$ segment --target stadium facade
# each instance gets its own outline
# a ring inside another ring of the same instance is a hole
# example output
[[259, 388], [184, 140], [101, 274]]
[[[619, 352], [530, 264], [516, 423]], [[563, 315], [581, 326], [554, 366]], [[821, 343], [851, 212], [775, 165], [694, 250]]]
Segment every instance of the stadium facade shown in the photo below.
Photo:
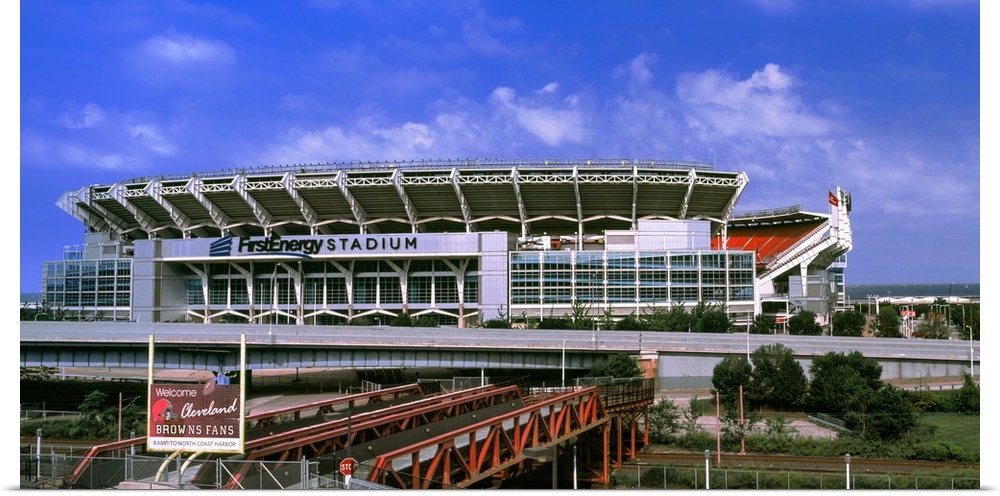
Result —
[[361, 320], [384, 325], [403, 313], [413, 318], [429, 315], [442, 325], [472, 326], [497, 317], [561, 317], [583, 311], [594, 317], [635, 315], [675, 305], [723, 304], [737, 325], [747, 325], [757, 313], [773, 314], [780, 323], [803, 308], [815, 312], [823, 325], [844, 300], [844, 270], [851, 241], [849, 192], [828, 190], [830, 213], [809, 213], [796, 206], [737, 214], [736, 206], [749, 181], [746, 173], [722, 171], [707, 163], [642, 160], [466, 160], [328, 164], [249, 168], [179, 176], [145, 177], [113, 184], [88, 186], [63, 194], [56, 204], [83, 223], [87, 230], [82, 244], [66, 248], [63, 259], [43, 264], [43, 302], [62, 318], [154, 322], [344, 324]]

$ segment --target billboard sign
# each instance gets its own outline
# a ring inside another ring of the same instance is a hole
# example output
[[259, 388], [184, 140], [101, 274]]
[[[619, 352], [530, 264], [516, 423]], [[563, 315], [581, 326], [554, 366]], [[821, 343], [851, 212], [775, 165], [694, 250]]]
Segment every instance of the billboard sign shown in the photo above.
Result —
[[149, 401], [147, 447], [148, 451], [201, 451], [223, 453], [243, 453], [241, 425], [243, 412], [239, 385], [222, 385], [214, 379], [203, 385], [179, 384], [150, 384]]

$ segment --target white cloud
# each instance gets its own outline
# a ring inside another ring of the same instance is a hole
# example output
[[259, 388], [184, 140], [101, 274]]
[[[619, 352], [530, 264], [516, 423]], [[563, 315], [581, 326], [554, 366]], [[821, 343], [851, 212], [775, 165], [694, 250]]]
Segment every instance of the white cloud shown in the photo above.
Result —
[[516, 91], [506, 87], [498, 87], [492, 93], [490, 99], [494, 104], [500, 116], [510, 119], [518, 126], [549, 146], [558, 146], [568, 143], [583, 143], [587, 134], [584, 114], [572, 106], [572, 98], [566, 101], [572, 108], [562, 109], [556, 109], [537, 106], [534, 102], [518, 99]]
[[461, 23], [462, 43], [463, 47], [473, 53], [488, 56], [513, 57], [520, 55], [522, 51], [517, 48], [509, 45], [503, 41], [502, 37], [497, 35], [517, 30], [521, 27], [521, 22], [515, 18], [502, 19], [489, 17], [483, 10], [477, 10], [474, 15]]
[[405, 123], [397, 127], [384, 127], [372, 125], [366, 122], [361, 122], [349, 130], [338, 126], [332, 126], [316, 131], [292, 130], [287, 133], [282, 143], [270, 146], [264, 153], [263, 162], [270, 164], [287, 164], [291, 161], [298, 161], [307, 163], [361, 160], [405, 160], [428, 156], [428, 152], [434, 148], [436, 143], [436, 132], [428, 125], [410, 122]]
[[819, 136], [829, 132], [834, 128], [834, 122], [810, 111], [792, 91], [795, 81], [776, 64], [769, 64], [746, 80], [738, 80], [728, 74], [713, 69], [699, 73], [686, 73], [678, 77], [677, 94], [680, 101], [688, 109], [691, 128], [710, 135], [734, 136], [743, 135], [760, 135], [774, 137]]
[[542, 88], [537, 91], [541, 94], [546, 93], [554, 93], [559, 90], [560, 86], [558, 82], [551, 82], [546, 85]]
[[176, 146], [170, 143], [166, 140], [155, 126], [148, 124], [128, 125], [128, 131], [131, 137], [135, 138], [141, 145], [158, 155], [165, 156], [172, 156], [176, 151]]
[[89, 102], [76, 112], [67, 112], [60, 116], [59, 120], [67, 129], [77, 130], [95, 127], [105, 121], [106, 117], [106, 112], [99, 106]]
[[653, 78], [651, 67], [657, 60], [657, 56], [648, 52], [643, 52], [631, 60], [626, 64], [616, 67], [613, 73], [625, 77], [628, 81], [630, 86], [637, 87], [643, 87], [647, 86], [652, 82]]
[[227, 43], [215, 40], [195, 38], [189, 35], [178, 33], [168, 33], [167, 35], [159, 36], [148, 39], [141, 44], [141, 49], [144, 55], [163, 62], [175, 65], [194, 64], [227, 65], [235, 61], [235, 52]]
[[113, 170], [121, 169], [124, 165], [124, 161], [122, 157], [116, 153], [104, 154], [76, 145], [69, 145], [59, 147], [57, 155], [71, 164], [79, 165], [90, 168]]
[[427, 125], [408, 122], [399, 127], [393, 128], [374, 129], [372, 133], [376, 136], [381, 138], [387, 142], [404, 149], [425, 150], [432, 148], [434, 144], [434, 133]]

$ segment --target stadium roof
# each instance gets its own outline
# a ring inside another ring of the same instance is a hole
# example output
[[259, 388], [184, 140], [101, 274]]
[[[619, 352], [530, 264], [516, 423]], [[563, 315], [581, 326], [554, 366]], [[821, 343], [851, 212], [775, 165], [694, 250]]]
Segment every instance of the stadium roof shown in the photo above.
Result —
[[127, 239], [236, 236], [289, 236], [376, 233], [463, 232], [503, 230], [523, 235], [588, 233], [599, 234], [606, 230], [632, 229], [640, 219], [699, 219], [726, 223], [748, 182], [746, 173], [717, 171], [711, 163], [617, 160], [489, 160], [366, 162], [246, 168], [178, 176], [144, 177], [112, 184], [90, 186], [64, 193], [56, 203], [92, 231], [117, 233]]

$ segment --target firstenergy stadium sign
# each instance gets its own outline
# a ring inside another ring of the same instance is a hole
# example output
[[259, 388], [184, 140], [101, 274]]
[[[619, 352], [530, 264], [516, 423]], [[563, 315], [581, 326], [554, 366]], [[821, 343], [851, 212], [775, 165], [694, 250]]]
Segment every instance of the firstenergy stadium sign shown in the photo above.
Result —
[[278, 236], [253, 238], [249, 237], [236, 238], [231, 234], [226, 235], [210, 244], [210, 256], [271, 256], [278, 255], [311, 258], [316, 255], [366, 252], [381, 253], [417, 250], [417, 236], [366, 236], [283, 238]]
[[166, 384], [150, 386], [150, 410], [148, 420], [147, 448], [152, 451], [202, 451], [226, 453], [242, 453], [241, 440], [241, 404], [240, 385], [218, 385], [214, 379], [205, 384], [189, 385]]

